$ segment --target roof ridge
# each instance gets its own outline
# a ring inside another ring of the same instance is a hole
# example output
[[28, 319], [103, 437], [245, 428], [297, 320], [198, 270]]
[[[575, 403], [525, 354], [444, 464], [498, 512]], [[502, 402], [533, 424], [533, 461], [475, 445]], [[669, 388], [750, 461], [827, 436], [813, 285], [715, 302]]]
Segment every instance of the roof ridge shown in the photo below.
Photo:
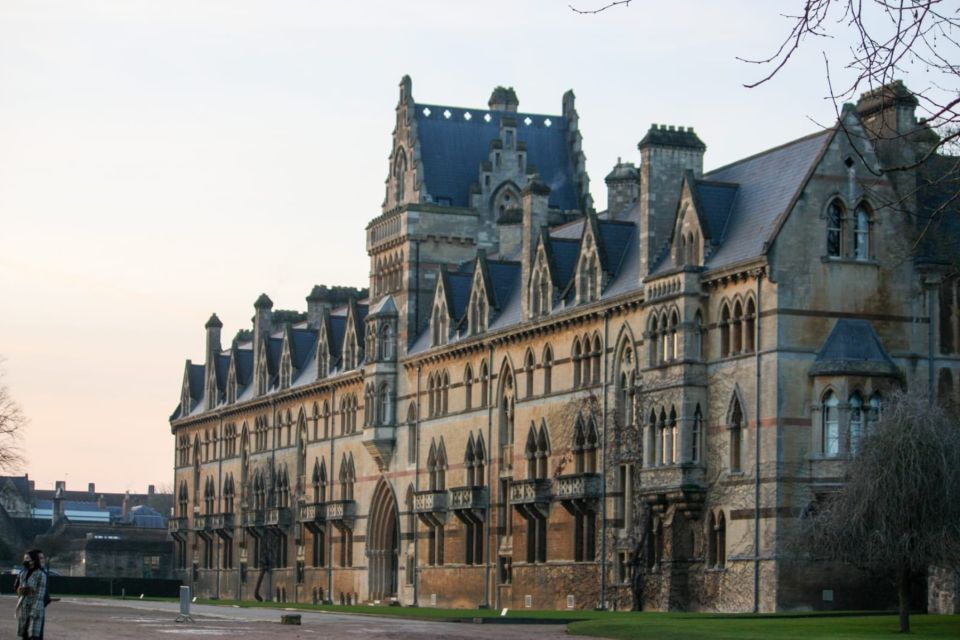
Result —
[[757, 159], [772, 152], [779, 151], [786, 148], [822, 135], [833, 134], [836, 130], [835, 126], [797, 138], [737, 160], [717, 168], [713, 169], [703, 175], [706, 177], [721, 171], [726, 170], [743, 163]]
[[415, 106], [422, 111], [422, 108], [439, 109], [455, 109], [463, 111], [478, 112], [486, 112], [490, 113], [503, 114], [509, 117], [532, 116], [550, 118], [566, 119], [562, 114], [539, 113], [523, 111], [519, 111], [515, 112], [490, 109], [489, 107], [466, 107], [447, 104], [425, 103], [417, 102]]

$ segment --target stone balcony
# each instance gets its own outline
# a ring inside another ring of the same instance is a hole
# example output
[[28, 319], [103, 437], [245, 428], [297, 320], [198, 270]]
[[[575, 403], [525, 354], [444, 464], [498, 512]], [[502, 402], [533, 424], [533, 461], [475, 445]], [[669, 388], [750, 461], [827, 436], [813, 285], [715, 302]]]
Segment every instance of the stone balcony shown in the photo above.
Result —
[[212, 515], [206, 516], [210, 529], [216, 531], [226, 531], [233, 530], [235, 525], [235, 513], [221, 513]]
[[415, 513], [439, 513], [447, 511], [448, 497], [446, 490], [429, 490], [425, 491], [415, 492], [414, 499], [413, 509]]
[[481, 486], [467, 486], [453, 488], [449, 489], [448, 505], [451, 510], [475, 510], [486, 509], [488, 506], [488, 492], [487, 487]]
[[554, 497], [559, 500], [586, 500], [600, 498], [602, 491], [602, 479], [599, 473], [580, 473], [561, 476], [557, 477], [554, 482]]
[[263, 526], [265, 521], [265, 510], [259, 509], [249, 509], [242, 512], [241, 517], [241, 526], [248, 528]]
[[656, 509], [672, 504], [689, 519], [698, 517], [703, 504], [706, 490], [705, 481], [705, 470], [702, 466], [687, 463], [666, 466], [646, 467], [640, 470], [641, 480], [641, 491], [646, 502]]
[[269, 527], [280, 528], [285, 528], [291, 525], [292, 519], [292, 509], [289, 507], [271, 507], [266, 510], [264, 524]]
[[311, 503], [302, 505], [299, 509], [298, 521], [302, 523], [321, 523], [325, 521], [325, 503]]
[[548, 479], [527, 479], [525, 480], [515, 480], [510, 485], [510, 503], [516, 505], [549, 503], [551, 500], [552, 482]]
[[338, 527], [352, 527], [356, 517], [356, 501], [348, 499], [342, 499], [325, 502], [323, 511], [325, 520], [331, 522]]
[[174, 518], [169, 518], [167, 522], [167, 528], [169, 533], [176, 536], [182, 536], [189, 531], [188, 519], [185, 517], [178, 517]]

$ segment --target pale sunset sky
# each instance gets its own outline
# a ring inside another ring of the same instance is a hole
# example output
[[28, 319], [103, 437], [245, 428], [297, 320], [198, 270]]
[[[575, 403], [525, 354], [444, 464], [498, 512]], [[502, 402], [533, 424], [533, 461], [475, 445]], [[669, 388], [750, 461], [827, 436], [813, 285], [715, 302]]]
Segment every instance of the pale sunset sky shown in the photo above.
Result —
[[[832, 118], [820, 50], [830, 41], [811, 43], [776, 80], [755, 90], [742, 87], [763, 71], [735, 59], [770, 54], [789, 26], [779, 13], [799, 7], [800, 0], [723, 0], [643, 1], [596, 16], [575, 16], [563, 0], [456, 2], [436, 0], [333, 2], [310, 0], [3, 0], [0, 11], [0, 344], [8, 387], [31, 421], [24, 440], [28, 474], [43, 488], [62, 478], [74, 489], [92, 482], [110, 491], [172, 485], [174, 444], [167, 419], [178, 401], [184, 360], [203, 361], [204, 323], [214, 310], [224, 322], [224, 344], [250, 321], [256, 296], [265, 291], [279, 308], [302, 309], [313, 284], [367, 286], [364, 224], [380, 213], [399, 80], [409, 73], [416, 101], [482, 108], [496, 84], [515, 87], [522, 111], [558, 114], [564, 90], [574, 88], [595, 203], [604, 208], [604, 178], [619, 156], [638, 163], [637, 143], [652, 122], [693, 126], [707, 145], [706, 168], [715, 167], [814, 131]], [[595, 0], [576, 0], [585, 8], [599, 6]]]

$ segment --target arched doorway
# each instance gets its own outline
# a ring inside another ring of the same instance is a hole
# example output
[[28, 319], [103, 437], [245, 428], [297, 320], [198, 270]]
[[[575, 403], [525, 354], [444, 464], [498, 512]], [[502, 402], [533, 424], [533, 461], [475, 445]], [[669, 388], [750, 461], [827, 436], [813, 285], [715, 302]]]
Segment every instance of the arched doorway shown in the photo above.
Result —
[[397, 504], [393, 490], [385, 480], [381, 479], [374, 493], [370, 509], [368, 523], [367, 552], [369, 571], [370, 600], [385, 600], [397, 596], [399, 544], [399, 522]]

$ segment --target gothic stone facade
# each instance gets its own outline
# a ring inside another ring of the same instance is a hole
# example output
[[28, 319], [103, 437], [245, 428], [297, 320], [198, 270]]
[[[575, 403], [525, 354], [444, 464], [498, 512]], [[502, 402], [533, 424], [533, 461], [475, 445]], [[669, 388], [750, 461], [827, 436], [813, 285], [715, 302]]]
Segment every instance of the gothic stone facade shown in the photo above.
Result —
[[[419, 606], [549, 608], [631, 607], [633, 587], [641, 587], [643, 608], [736, 611], [878, 605], [886, 596], [849, 568], [791, 561], [788, 544], [807, 505], [842, 481], [844, 466], [877, 415], [892, 384], [950, 394], [960, 367], [956, 280], [949, 277], [958, 235], [940, 223], [915, 247], [924, 216], [944, 195], [936, 187], [937, 156], [918, 170], [888, 177], [877, 168], [919, 158], [936, 138], [914, 115], [915, 99], [900, 83], [846, 106], [838, 125], [704, 174], [704, 144], [690, 128], [652, 125], [639, 144], [640, 165], [620, 162], [607, 177], [608, 207], [597, 214], [591, 199], [574, 96], [567, 92], [559, 115], [522, 114], [513, 89], [495, 89], [486, 110], [417, 104], [408, 78], [402, 79], [382, 213], [366, 226], [370, 289], [314, 287], [304, 312], [274, 310], [266, 294], [256, 301], [254, 323], [224, 348], [216, 315], [207, 322], [205, 364], [186, 363], [179, 406], [169, 421], [176, 443], [177, 511], [169, 526], [176, 543], [178, 574], [202, 596], [336, 602], [390, 601]], [[877, 138], [881, 128], [900, 134], [893, 143]]]

